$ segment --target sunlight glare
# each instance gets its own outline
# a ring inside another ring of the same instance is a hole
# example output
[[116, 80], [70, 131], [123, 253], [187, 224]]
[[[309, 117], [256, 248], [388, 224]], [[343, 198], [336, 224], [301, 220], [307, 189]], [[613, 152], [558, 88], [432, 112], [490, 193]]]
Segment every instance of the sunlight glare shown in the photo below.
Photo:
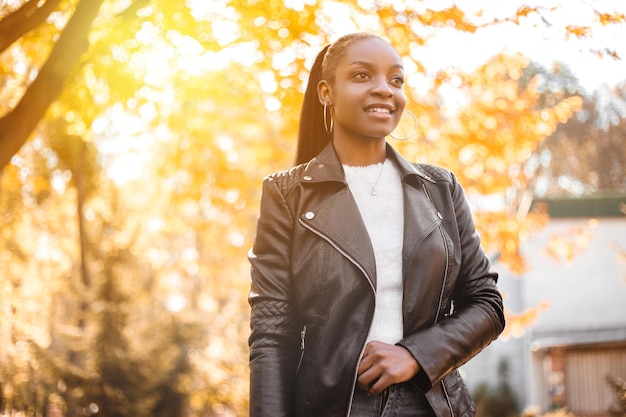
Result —
[[64, 181], [60, 170], [54, 170], [52, 173], [51, 185], [54, 190], [59, 194], [63, 194], [66, 188], [66, 182]]
[[270, 112], [275, 112], [281, 109], [282, 105], [281, 101], [275, 97], [271, 96], [269, 96], [264, 98], [265, 104], [265, 108]]
[[165, 304], [167, 309], [168, 310], [173, 313], [178, 313], [182, 311], [187, 304], [187, 300], [185, 296], [181, 294], [171, 294], [167, 299]]
[[[121, 185], [131, 181], [139, 179], [150, 157], [149, 150], [153, 144], [154, 138], [147, 126], [149, 121], [128, 111], [118, 102], [92, 123], [91, 130], [97, 138], [96, 142], [100, 149], [106, 173], [116, 184]], [[151, 115], [150, 107], [146, 107], [144, 117], [150, 119]]]
[[141, 160], [138, 156], [128, 153], [130, 154], [123, 154], [116, 157], [107, 170], [107, 174], [116, 184], [120, 185], [130, 181], [138, 179], [142, 173]]
[[222, 15], [226, 9], [228, 4], [228, 0], [214, 0], [210, 1], [202, 0], [186, 0], [185, 3], [190, 10], [193, 17], [196, 21], [210, 21], [216, 17]]
[[241, 247], [243, 246], [245, 242], [245, 238], [242, 234], [237, 232], [233, 232], [230, 236], [230, 242], [233, 246], [237, 247]]
[[315, 0], [284, 0], [284, 6], [298, 12], [300, 12], [304, 11], [305, 4], [306, 5], [311, 6], [315, 5]]

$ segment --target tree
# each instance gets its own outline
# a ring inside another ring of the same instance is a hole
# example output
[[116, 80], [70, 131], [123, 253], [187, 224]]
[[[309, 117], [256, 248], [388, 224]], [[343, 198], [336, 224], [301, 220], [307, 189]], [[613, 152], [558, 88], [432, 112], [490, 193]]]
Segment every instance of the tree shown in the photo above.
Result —
[[534, 187], [539, 195], [552, 197], [594, 195], [612, 195], [626, 192], [626, 150], [623, 138], [626, 133], [626, 115], [625, 106], [626, 90], [625, 86], [616, 86], [610, 92], [600, 91], [596, 92], [590, 97], [585, 99], [583, 107], [577, 115], [558, 127], [538, 148], [533, 158], [528, 161], [527, 167], [535, 173]]
[[498, 366], [498, 382], [495, 388], [483, 383], [477, 387], [472, 396], [476, 405], [477, 411], [476, 415], [479, 417], [517, 417], [519, 412], [519, 405], [514, 393], [508, 381], [509, 375], [509, 366], [507, 360], [502, 360]]

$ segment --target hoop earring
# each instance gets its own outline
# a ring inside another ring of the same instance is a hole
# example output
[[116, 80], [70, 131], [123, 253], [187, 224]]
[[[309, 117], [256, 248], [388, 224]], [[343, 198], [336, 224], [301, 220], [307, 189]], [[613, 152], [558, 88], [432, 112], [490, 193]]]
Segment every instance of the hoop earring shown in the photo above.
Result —
[[329, 135], [332, 133], [334, 125], [332, 115], [332, 113], [330, 113], [330, 127], [328, 126], [327, 119], [327, 105], [328, 104], [324, 103], [323, 115], [324, 125], [326, 131]]
[[391, 133], [390, 132], [389, 136], [398, 141], [402, 141], [407, 140], [414, 136], [418, 129], [418, 120], [416, 116], [410, 111], [408, 110], [404, 110], [403, 114], [405, 113], [411, 116], [412, 118], [415, 126], [414, 127], [410, 134], [409, 134], [405, 137], [399, 137], [395, 136]]

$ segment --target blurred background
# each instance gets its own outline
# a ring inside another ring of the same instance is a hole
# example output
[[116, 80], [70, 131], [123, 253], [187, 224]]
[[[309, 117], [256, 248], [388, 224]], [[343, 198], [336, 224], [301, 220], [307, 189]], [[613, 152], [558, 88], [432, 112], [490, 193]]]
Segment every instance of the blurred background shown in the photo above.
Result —
[[623, 416], [626, 409], [626, 65], [624, 1], [363, 0], [0, 0], [0, 416], [202, 417], [247, 415], [249, 267], [246, 256], [253, 239], [263, 175], [292, 166], [303, 90], [315, 55], [325, 44], [348, 32], [366, 30], [387, 38], [404, 57], [408, 108], [419, 117], [419, 132], [410, 142], [391, 142], [408, 160], [438, 164], [453, 170], [467, 191], [485, 248], [499, 273], [509, 322], [502, 337], [462, 369], [482, 417], [551, 415], [588, 417]]

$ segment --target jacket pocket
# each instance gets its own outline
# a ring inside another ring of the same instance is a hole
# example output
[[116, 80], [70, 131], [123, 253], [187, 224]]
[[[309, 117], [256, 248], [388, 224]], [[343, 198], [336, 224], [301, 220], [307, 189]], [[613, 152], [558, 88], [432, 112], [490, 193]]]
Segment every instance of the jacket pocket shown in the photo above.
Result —
[[299, 352], [296, 370], [296, 375], [299, 375], [303, 369], [307, 364], [312, 362], [312, 358], [315, 354], [316, 346], [318, 342], [318, 338], [320, 326], [320, 319], [313, 318], [306, 321], [300, 328], [300, 333]]
[[311, 382], [315, 375], [316, 369], [320, 366], [318, 355], [319, 335], [321, 326], [319, 318], [306, 318], [300, 329], [299, 355], [295, 375], [293, 411], [292, 417], [314, 417], [311, 410], [315, 410], [316, 398], [320, 397], [316, 390], [316, 386]]
[[303, 361], [306, 345], [306, 334], [307, 328], [306, 324], [304, 324], [300, 332], [300, 355], [296, 369], [296, 375], [298, 374]]

